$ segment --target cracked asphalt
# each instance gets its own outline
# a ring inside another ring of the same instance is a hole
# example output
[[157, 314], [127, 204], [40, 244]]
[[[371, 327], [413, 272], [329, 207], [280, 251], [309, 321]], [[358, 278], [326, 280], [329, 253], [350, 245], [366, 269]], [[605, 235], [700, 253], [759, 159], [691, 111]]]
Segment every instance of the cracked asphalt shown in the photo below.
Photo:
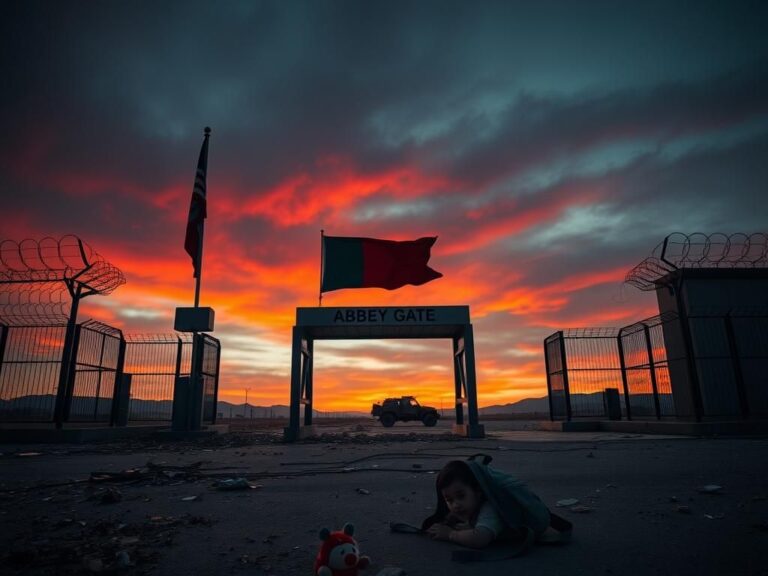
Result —
[[[537, 432], [532, 422], [486, 422], [488, 438], [480, 440], [450, 438], [448, 422], [428, 431], [419, 425], [399, 424], [385, 433], [371, 421], [321, 427], [319, 439], [284, 445], [276, 428], [179, 441], [161, 438], [75, 445], [0, 445], [0, 573], [32, 575], [82, 573], [184, 575], [196, 574], [310, 575], [321, 528], [339, 529], [346, 521], [354, 524], [361, 551], [371, 557], [372, 566], [363, 573], [374, 575], [386, 567], [401, 567], [409, 576], [501, 574], [571, 575], [582, 574], [768, 575], [768, 438], [708, 438], [589, 432]], [[451, 459], [461, 459], [480, 451], [493, 456], [492, 465], [523, 479], [551, 509], [574, 522], [573, 540], [564, 546], [537, 546], [525, 556], [501, 561], [460, 564], [451, 561], [452, 544], [388, 532], [391, 520], [419, 524], [435, 506], [434, 473]], [[217, 483], [228, 478], [245, 478], [242, 490], [220, 490]], [[577, 505], [557, 506], [564, 499], [578, 499]]]

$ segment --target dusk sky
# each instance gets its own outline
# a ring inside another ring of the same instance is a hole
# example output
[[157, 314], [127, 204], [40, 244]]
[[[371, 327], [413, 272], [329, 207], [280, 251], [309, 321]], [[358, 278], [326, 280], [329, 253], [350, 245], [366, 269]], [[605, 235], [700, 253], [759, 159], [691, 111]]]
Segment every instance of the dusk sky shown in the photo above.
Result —
[[[216, 309], [216, 335], [223, 343], [220, 399], [241, 403], [247, 386], [251, 404], [289, 403], [290, 339], [296, 306], [317, 306], [321, 228], [331, 235], [407, 240], [438, 235], [429, 264], [444, 276], [420, 287], [326, 292], [323, 305], [469, 305], [475, 330], [479, 402], [482, 406], [547, 395], [541, 341], [562, 327], [622, 326], [656, 313], [655, 296], [621, 284], [626, 273], [671, 232], [765, 232], [768, 224], [768, 8], [767, 2], [445, 2], [166, 2], [2, 2], [2, 67], [0, 163], [0, 240], [76, 234], [125, 273], [127, 283], [108, 296], [86, 298], [79, 318], [95, 318], [131, 332], [172, 332], [174, 308], [193, 304], [192, 264], [182, 245], [203, 127], [211, 126], [201, 304]], [[315, 344], [315, 408], [363, 410], [387, 395], [414, 393], [424, 403], [451, 405], [453, 381], [450, 345], [449, 341], [326, 341]]]

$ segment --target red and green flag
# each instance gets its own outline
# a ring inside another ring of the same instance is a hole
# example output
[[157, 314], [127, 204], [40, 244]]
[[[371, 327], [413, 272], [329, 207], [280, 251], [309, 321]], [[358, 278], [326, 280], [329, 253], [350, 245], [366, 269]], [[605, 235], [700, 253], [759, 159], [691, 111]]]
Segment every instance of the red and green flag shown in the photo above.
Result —
[[362, 288], [375, 287], [393, 290], [408, 284], [413, 285], [422, 285], [443, 275], [428, 266], [432, 246], [438, 237], [425, 237], [411, 241], [397, 241], [358, 237], [339, 237], [322, 235], [322, 266], [321, 293], [346, 288]]

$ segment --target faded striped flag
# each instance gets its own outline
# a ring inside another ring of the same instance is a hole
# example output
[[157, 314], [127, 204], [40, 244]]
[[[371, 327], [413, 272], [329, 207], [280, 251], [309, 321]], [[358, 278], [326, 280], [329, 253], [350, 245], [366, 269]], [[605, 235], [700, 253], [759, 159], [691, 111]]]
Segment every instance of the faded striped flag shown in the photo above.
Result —
[[184, 245], [186, 251], [192, 259], [194, 270], [193, 277], [200, 278], [201, 258], [202, 251], [200, 246], [203, 230], [204, 220], [207, 216], [206, 182], [209, 138], [211, 130], [206, 126], [204, 140], [200, 153], [190, 205]]

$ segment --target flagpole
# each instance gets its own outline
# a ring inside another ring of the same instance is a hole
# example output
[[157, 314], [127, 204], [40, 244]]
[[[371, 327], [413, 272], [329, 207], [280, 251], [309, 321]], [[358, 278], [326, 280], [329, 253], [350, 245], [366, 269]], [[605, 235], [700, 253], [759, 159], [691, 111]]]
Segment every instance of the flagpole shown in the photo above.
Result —
[[319, 307], [323, 306], [322, 305], [322, 290], [323, 268], [323, 245], [324, 229], [321, 229], [321, 241], [320, 245], [321, 253], [320, 278], [319, 295]]
[[194, 305], [195, 309], [199, 307], [200, 289], [201, 284], [202, 268], [203, 243], [204, 227], [204, 219], [200, 226], [199, 238], [198, 247], [198, 255], [199, 259], [198, 266], [198, 273], [196, 279], [196, 283]]

